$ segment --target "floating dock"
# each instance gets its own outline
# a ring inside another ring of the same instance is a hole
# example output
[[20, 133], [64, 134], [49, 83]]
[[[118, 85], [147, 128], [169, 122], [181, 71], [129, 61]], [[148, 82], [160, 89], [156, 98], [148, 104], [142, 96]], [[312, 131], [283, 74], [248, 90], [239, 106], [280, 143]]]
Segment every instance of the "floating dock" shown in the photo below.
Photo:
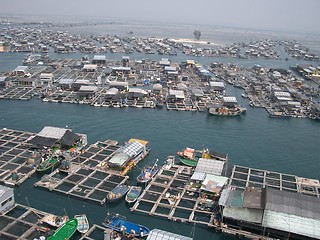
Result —
[[197, 223], [199, 224], [210, 225], [213, 220], [214, 213], [211, 208], [206, 209], [204, 200], [200, 196], [196, 188], [193, 188], [190, 183], [190, 179], [192, 175], [192, 168], [178, 165], [174, 165], [167, 169], [163, 167], [147, 186], [134, 205], [131, 209], [131, 211], [138, 211], [150, 215], [162, 217], [169, 219], [173, 221]]
[[111, 173], [104, 171], [95, 169], [87, 168], [80, 166], [77, 170], [73, 172], [68, 174], [61, 172], [57, 170], [48, 175], [44, 175], [40, 181], [36, 182], [34, 186], [44, 188], [54, 192], [61, 193], [73, 197], [97, 203], [103, 205], [106, 201], [107, 195], [112, 189], [121, 184], [123, 184], [128, 180], [129, 176], [122, 176]]
[[26, 141], [29, 137], [34, 135], [33, 133], [3, 128], [4, 129], [0, 129], [0, 181], [2, 184], [12, 186], [19, 185], [32, 175], [35, 171], [34, 166], [30, 163], [28, 161], [32, 154], [32, 152], [28, 150], [31, 145], [26, 143]]
[[49, 225], [41, 223], [41, 219], [50, 213], [43, 212], [36, 209], [25, 206], [24, 205], [16, 204], [13, 209], [5, 213], [0, 216], [0, 238], [8, 240], [25, 239], [32, 239], [39, 238], [42, 236], [46, 237], [50, 235], [55, 229], [54, 227], [50, 227]]
[[233, 168], [229, 183], [230, 186], [234, 186], [240, 189], [245, 189], [249, 187], [264, 188], [268, 186], [275, 189], [306, 194], [320, 198], [320, 185], [318, 180], [309, 179], [287, 174], [263, 170], [256, 169], [242, 166], [234, 165]]

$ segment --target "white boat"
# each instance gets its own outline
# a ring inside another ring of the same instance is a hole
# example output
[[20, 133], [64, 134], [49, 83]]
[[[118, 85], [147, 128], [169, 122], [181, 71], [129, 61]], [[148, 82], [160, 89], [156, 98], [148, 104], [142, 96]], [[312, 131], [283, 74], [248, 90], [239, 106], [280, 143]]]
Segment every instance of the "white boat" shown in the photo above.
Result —
[[145, 167], [139, 175], [138, 174], [137, 181], [140, 183], [145, 183], [150, 181], [156, 174], [159, 170], [159, 167], [157, 165], [158, 159], [157, 159], [154, 164], [155, 165]]
[[74, 218], [76, 218], [78, 222], [78, 224], [77, 228], [78, 232], [82, 233], [82, 234], [86, 233], [89, 229], [89, 222], [86, 215], [85, 214], [81, 214], [79, 215], [75, 215]]
[[69, 219], [68, 216], [64, 215], [66, 216], [57, 216], [53, 214], [49, 214], [40, 219], [40, 222], [45, 223], [51, 226], [55, 227], [59, 227], [66, 223]]

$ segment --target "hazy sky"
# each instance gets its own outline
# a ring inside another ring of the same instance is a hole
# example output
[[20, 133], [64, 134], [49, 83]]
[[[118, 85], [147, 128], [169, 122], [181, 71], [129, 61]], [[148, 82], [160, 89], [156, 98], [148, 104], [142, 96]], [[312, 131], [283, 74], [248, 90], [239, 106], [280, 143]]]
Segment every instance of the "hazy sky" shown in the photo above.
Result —
[[80, 16], [87, 17], [91, 16], [106, 17], [131, 18], [139, 20], [147, 20], [205, 24], [223, 26], [231, 26], [251, 28], [285, 30], [296, 32], [311, 32], [320, 33], [320, 0], [111, 0], [10, 0], [1, 0], [1, 13], [16, 14], [30, 14], [76, 16]]

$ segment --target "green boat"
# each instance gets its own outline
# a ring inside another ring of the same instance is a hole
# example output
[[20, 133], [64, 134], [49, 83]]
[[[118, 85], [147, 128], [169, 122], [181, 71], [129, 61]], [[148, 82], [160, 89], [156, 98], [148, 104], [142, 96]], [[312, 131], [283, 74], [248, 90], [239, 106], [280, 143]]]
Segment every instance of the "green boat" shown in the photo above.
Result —
[[51, 240], [66, 240], [70, 239], [77, 229], [78, 224], [78, 220], [75, 218], [72, 219], [68, 221], [54, 232], [53, 235], [50, 236], [46, 239]]
[[56, 166], [60, 161], [60, 159], [55, 157], [50, 157], [49, 159], [45, 160], [38, 165], [36, 169], [39, 172], [43, 172], [48, 170]]
[[196, 167], [198, 162], [200, 158], [210, 159], [214, 160], [225, 161], [225, 163], [228, 159], [228, 156], [225, 154], [220, 153], [207, 149], [201, 150], [197, 150], [190, 148], [185, 148], [183, 151], [179, 152], [177, 152], [177, 156], [178, 154], [180, 158], [180, 162], [185, 165], [192, 167]]
[[196, 167], [199, 159], [199, 157], [193, 158], [195, 159], [191, 159], [185, 158], [180, 156], [180, 162], [184, 165], [192, 167]]
[[180, 156], [180, 162], [185, 165], [189, 166], [194, 167], [196, 166], [199, 159], [200, 158], [202, 157], [202, 151], [197, 150], [190, 148], [186, 147], [183, 151], [179, 152], [177, 152], [177, 155]]

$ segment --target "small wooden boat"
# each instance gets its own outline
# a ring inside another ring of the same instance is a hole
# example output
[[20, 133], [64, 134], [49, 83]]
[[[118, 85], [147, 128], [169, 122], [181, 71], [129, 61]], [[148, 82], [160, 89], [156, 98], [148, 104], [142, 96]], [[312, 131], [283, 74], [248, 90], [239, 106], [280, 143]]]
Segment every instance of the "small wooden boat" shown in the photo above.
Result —
[[131, 186], [125, 198], [126, 202], [131, 203], [135, 202], [139, 196], [142, 190], [142, 187], [138, 186]]
[[36, 169], [39, 172], [44, 172], [55, 167], [60, 161], [60, 159], [56, 157], [50, 157], [39, 164]]
[[67, 240], [71, 238], [77, 229], [78, 223], [77, 219], [75, 218], [72, 219], [68, 221], [56, 230], [52, 235], [47, 238], [49, 240]]
[[45, 223], [51, 226], [55, 227], [59, 227], [65, 223], [69, 220], [68, 216], [64, 215], [66, 216], [57, 216], [53, 214], [49, 214], [40, 219], [40, 222]]
[[126, 185], [121, 184], [117, 186], [113, 189], [113, 190], [109, 192], [107, 196], [107, 200], [110, 202], [114, 202], [124, 197], [127, 192], [128, 192], [130, 187]]
[[113, 214], [108, 214], [108, 215], [102, 225], [108, 228], [110, 228], [118, 232], [120, 232], [128, 234], [132, 234], [136, 237], [143, 237], [148, 235], [150, 231], [149, 228], [145, 227], [145, 226], [130, 222], [126, 221], [125, 217], [118, 214], [117, 214], [111, 213]]
[[77, 231], [83, 234], [87, 232], [89, 229], [89, 222], [86, 215], [84, 214], [80, 214], [82, 215], [75, 215], [74, 218], [76, 218], [78, 222]]
[[150, 181], [156, 174], [159, 170], [158, 165], [157, 167], [158, 158], [154, 164], [155, 165], [149, 166], [144, 168], [137, 178], [137, 181], [140, 183], [145, 183]]

